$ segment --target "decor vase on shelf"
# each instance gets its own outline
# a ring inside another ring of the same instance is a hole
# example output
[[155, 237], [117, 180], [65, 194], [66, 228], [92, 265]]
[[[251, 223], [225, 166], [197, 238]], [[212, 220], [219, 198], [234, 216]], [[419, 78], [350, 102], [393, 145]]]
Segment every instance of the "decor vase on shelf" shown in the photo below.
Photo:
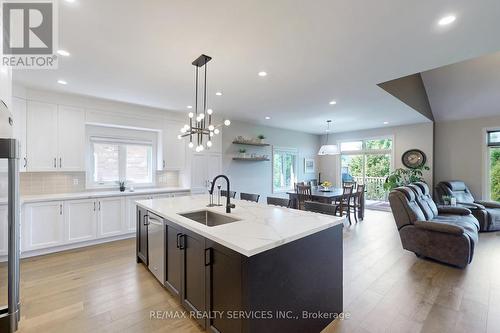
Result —
[[259, 136], [258, 134], [257, 140], [258, 138], [258, 143], [264, 143], [265, 140], [265, 136], [261, 134]]
[[239, 157], [242, 158], [246, 158], [246, 149], [242, 148], [240, 149], [239, 150]]

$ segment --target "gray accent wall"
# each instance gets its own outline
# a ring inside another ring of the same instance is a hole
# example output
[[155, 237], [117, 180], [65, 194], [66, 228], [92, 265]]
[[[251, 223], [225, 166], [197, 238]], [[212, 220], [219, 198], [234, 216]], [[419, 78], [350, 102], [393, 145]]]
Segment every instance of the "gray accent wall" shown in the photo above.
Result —
[[453, 180], [460, 180], [465, 181], [477, 199], [481, 198], [486, 199], [487, 187], [486, 132], [487, 129], [500, 129], [500, 116], [490, 117], [473, 119], [441, 122], [436, 122], [435, 154], [436, 152], [435, 171], [436, 183], [440, 181]]
[[[246, 192], [260, 194], [261, 198], [260, 202], [265, 202], [267, 196], [272, 196], [272, 153], [273, 147], [288, 148], [296, 148], [298, 151], [298, 181], [313, 179], [317, 177], [317, 173], [304, 174], [304, 158], [316, 158], [316, 168], [318, 171], [317, 155], [320, 145], [320, 136], [306, 133], [272, 127], [256, 125], [237, 121], [233, 121], [231, 126], [222, 128], [222, 145], [223, 159], [222, 172], [230, 177], [231, 185], [231, 189], [238, 192], [237, 198], [241, 192]], [[244, 146], [249, 154], [253, 152], [257, 154], [266, 154], [270, 156], [270, 161], [258, 162], [234, 161], [232, 158], [238, 155], [238, 149], [243, 146], [232, 144], [233, 140], [238, 136], [252, 137], [256, 137], [262, 133], [266, 138], [266, 142], [272, 145], [268, 147], [258, 147]]]

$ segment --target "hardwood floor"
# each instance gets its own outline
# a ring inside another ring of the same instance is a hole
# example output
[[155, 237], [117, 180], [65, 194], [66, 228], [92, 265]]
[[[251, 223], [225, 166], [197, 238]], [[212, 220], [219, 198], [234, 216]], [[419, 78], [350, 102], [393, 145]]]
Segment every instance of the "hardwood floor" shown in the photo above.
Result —
[[[344, 230], [344, 308], [350, 319], [333, 322], [323, 333], [344, 332], [354, 333], [375, 332], [500, 332], [500, 233], [481, 234], [473, 263], [465, 271], [417, 258], [411, 253], [402, 250], [395, 225], [389, 212], [368, 211], [365, 221]], [[22, 319], [19, 332], [72, 332], [202, 332], [191, 319], [150, 320], [150, 310], [181, 310], [179, 306], [144, 267], [135, 263], [135, 244], [133, 240], [126, 240], [68, 252], [23, 260], [21, 267]]]

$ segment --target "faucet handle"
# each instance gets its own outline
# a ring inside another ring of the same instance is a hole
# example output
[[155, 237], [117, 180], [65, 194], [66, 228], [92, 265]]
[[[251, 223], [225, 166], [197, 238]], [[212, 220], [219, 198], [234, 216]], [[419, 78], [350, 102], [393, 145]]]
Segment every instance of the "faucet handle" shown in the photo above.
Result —
[[236, 207], [234, 203], [231, 203], [227, 206], [230, 208], [235, 208]]

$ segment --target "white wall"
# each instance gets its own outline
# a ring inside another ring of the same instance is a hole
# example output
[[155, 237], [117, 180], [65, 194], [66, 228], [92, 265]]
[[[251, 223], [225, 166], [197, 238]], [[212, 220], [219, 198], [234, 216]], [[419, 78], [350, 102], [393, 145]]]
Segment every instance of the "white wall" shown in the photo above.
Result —
[[238, 136], [251, 137], [256, 138], [259, 134], [263, 134], [266, 138], [266, 142], [271, 144], [271, 147], [257, 147], [243, 146], [247, 149], [247, 153], [267, 154], [272, 159], [272, 146], [284, 148], [294, 148], [298, 149], [298, 179], [299, 181], [317, 178], [317, 172], [309, 174], [304, 174], [304, 158], [317, 158], [317, 152], [319, 148], [319, 136], [300, 132], [264, 126], [259, 126], [243, 122], [233, 121], [230, 127], [223, 127], [222, 132], [223, 172], [230, 177], [232, 190], [239, 192], [257, 193], [261, 195], [261, 202], [265, 202], [267, 196], [272, 196], [272, 161], [258, 162], [234, 161], [231, 159], [238, 154], [238, 150], [241, 146], [232, 144], [232, 141]]
[[435, 168], [436, 185], [439, 181], [454, 180], [460, 180], [465, 181], [477, 199], [486, 199], [487, 188], [486, 183], [487, 174], [486, 149], [486, 129], [500, 129], [500, 116], [492, 117], [463, 120], [436, 123], [436, 144], [435, 151], [436, 155]]
[[[341, 141], [373, 138], [382, 137], [394, 137], [394, 168], [399, 168], [403, 167], [401, 159], [402, 154], [410, 149], [421, 149], [427, 156], [427, 165], [432, 168], [434, 158], [433, 153], [433, 127], [432, 123], [417, 124], [393, 127], [386, 127], [382, 128], [358, 131], [330, 134], [329, 143], [337, 143]], [[335, 184], [340, 185], [339, 156], [320, 156], [320, 164], [321, 179], [331, 181]], [[432, 184], [432, 170], [424, 175], [427, 183]], [[325, 142], [327, 136], [322, 136], [321, 143]]]

